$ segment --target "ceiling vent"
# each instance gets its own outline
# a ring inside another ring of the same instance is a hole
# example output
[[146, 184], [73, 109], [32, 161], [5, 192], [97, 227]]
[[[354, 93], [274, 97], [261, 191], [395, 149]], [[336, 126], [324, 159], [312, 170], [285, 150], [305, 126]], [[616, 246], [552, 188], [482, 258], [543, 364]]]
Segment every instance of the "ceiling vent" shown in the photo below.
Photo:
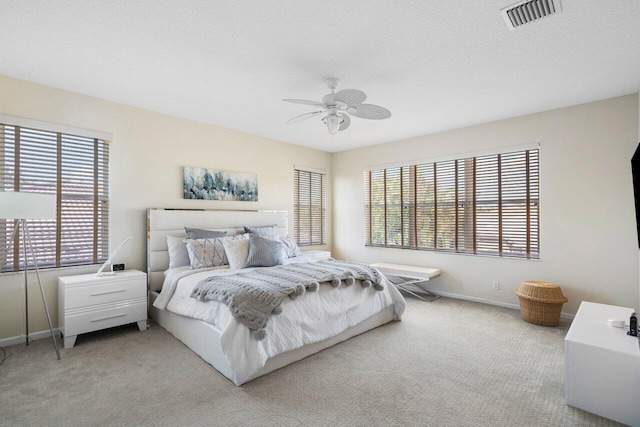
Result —
[[561, 7], [560, 0], [525, 0], [504, 8], [500, 11], [510, 30], [518, 28], [526, 24], [556, 13], [561, 12]]

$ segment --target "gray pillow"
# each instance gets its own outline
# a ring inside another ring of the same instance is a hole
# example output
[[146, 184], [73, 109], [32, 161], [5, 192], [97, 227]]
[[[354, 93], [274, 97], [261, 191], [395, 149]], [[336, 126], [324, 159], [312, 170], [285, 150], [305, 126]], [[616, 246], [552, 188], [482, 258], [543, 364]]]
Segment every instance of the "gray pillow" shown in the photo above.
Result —
[[284, 264], [286, 257], [284, 246], [280, 241], [273, 240], [253, 234], [250, 234], [249, 239], [249, 252], [246, 263], [246, 267], [267, 267]]
[[225, 237], [227, 233], [226, 231], [220, 231], [201, 229], [194, 228], [184, 227], [187, 234], [188, 238], [192, 240], [205, 239], [209, 239], [216, 238]]
[[244, 226], [245, 233], [252, 233], [262, 237], [267, 237], [273, 240], [279, 240], [279, 236], [277, 226], [276, 224], [270, 226], [266, 226], [252, 227]]

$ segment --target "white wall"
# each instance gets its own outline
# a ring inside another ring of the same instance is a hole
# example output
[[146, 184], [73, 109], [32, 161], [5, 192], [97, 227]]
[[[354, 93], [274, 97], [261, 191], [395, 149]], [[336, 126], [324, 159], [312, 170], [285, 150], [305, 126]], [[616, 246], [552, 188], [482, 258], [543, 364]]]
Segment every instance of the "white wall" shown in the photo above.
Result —
[[[117, 255], [116, 262], [124, 262], [128, 267], [146, 271], [146, 207], [228, 209], [274, 209], [291, 211], [293, 206], [293, 164], [328, 170], [330, 177], [331, 157], [329, 153], [280, 142], [148, 111], [0, 76], [0, 114], [10, 115], [112, 133], [114, 137], [110, 147], [111, 239], [112, 248], [131, 234], [134, 240]], [[182, 166], [210, 167], [233, 171], [249, 172], [258, 174], [259, 202], [233, 202], [190, 200], [182, 200]], [[22, 274], [0, 274], [0, 339], [20, 335], [23, 329], [22, 310], [23, 302], [21, 288]], [[87, 273], [97, 271], [97, 266], [71, 269], [51, 270], [42, 273], [49, 307], [55, 324], [57, 324], [57, 276]], [[29, 277], [30, 331], [44, 330], [48, 328], [35, 278]], [[330, 212], [331, 188], [329, 184], [328, 193], [328, 208]], [[293, 215], [289, 215], [290, 230], [293, 230]], [[329, 219], [327, 236], [331, 237], [331, 224]]]
[[[515, 292], [523, 280], [543, 280], [559, 284], [570, 301], [563, 307], [563, 312], [574, 313], [582, 300], [628, 306], [633, 306], [639, 299], [639, 272], [630, 159], [637, 143], [638, 131], [638, 95], [622, 97], [390, 143], [338, 153], [333, 155], [334, 203], [334, 256], [364, 262], [387, 262], [441, 268], [443, 273], [429, 285], [435, 290], [505, 303], [518, 304]], [[364, 246], [363, 194], [363, 169], [368, 166], [440, 157], [524, 144], [540, 140], [541, 261], [492, 258], [384, 248], [368, 248]], [[494, 291], [491, 287], [492, 280], [500, 280], [500, 291]]]

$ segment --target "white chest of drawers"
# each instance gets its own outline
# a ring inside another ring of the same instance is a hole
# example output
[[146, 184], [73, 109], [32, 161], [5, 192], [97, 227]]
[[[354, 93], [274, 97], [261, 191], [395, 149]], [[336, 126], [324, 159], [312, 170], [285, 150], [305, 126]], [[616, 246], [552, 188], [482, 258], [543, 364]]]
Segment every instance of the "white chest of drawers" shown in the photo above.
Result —
[[629, 308], [588, 302], [582, 302], [569, 330], [565, 338], [565, 402], [569, 405], [633, 426], [640, 426], [640, 406], [637, 399], [640, 394], [640, 340], [626, 334], [629, 328], [618, 328], [608, 325], [608, 319], [620, 319], [628, 321], [633, 309]]
[[64, 338], [64, 349], [74, 347], [77, 335], [129, 323], [137, 322], [140, 331], [146, 330], [147, 308], [147, 274], [136, 270], [128, 270], [111, 275], [99, 276], [92, 274], [58, 277], [58, 323], [60, 331]]

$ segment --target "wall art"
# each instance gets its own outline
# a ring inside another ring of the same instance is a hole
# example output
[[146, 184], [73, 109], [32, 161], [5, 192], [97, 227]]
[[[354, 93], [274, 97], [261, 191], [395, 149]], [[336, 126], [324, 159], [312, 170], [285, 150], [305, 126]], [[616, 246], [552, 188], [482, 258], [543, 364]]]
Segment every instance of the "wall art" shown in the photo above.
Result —
[[184, 199], [218, 200], [233, 201], [258, 201], [258, 193], [257, 174], [225, 171], [213, 169], [190, 167], [183, 167], [183, 195]]

